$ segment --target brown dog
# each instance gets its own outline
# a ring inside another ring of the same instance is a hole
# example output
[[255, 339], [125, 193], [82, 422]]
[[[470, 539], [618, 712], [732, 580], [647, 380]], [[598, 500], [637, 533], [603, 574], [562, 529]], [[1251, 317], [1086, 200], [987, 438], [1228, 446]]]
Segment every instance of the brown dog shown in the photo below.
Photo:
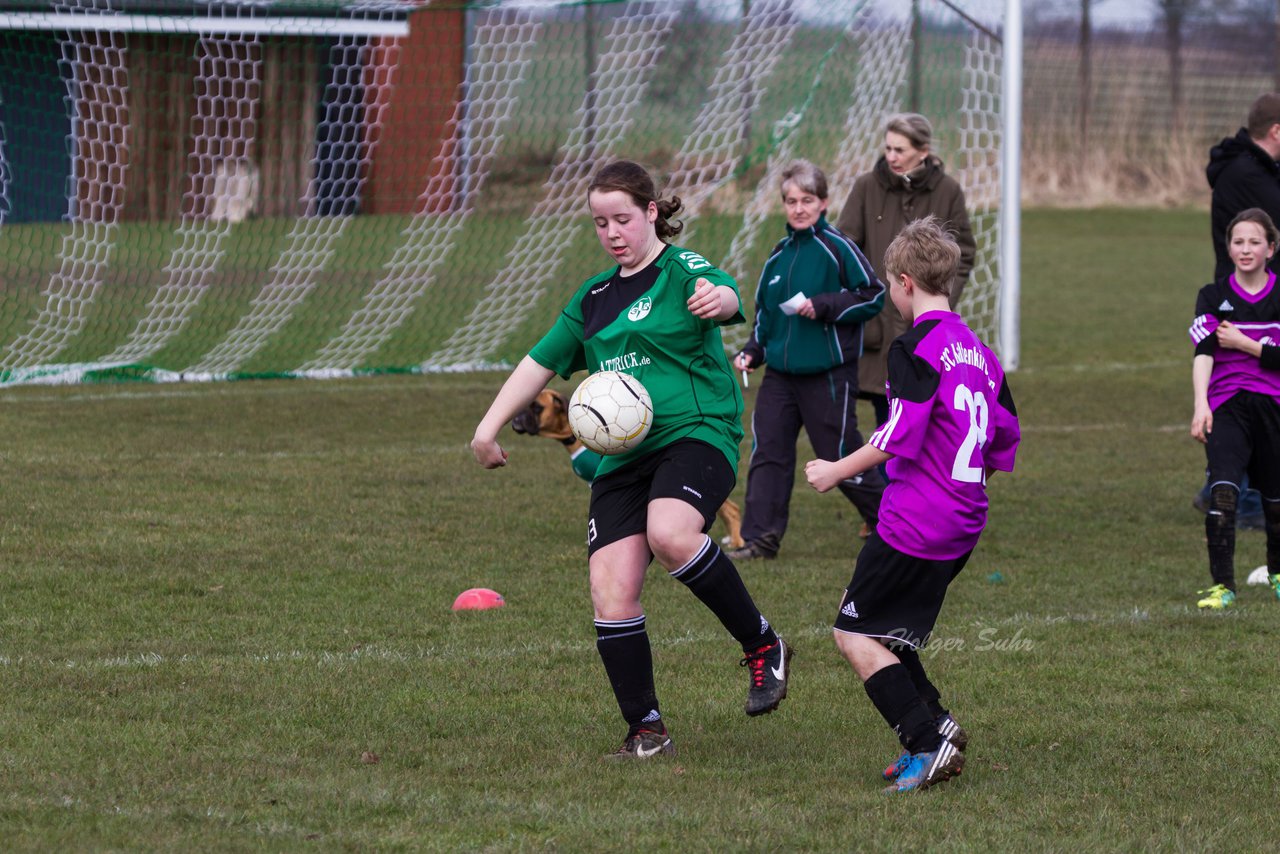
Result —
[[[584, 472], [578, 462], [577, 452], [584, 447], [572, 432], [567, 419], [568, 399], [563, 393], [550, 389], [544, 389], [527, 409], [516, 416], [510, 424], [516, 433], [546, 437], [556, 440], [565, 446], [574, 461], [574, 472], [589, 482], [594, 472]], [[726, 500], [717, 512], [717, 517], [724, 525], [728, 533], [727, 544], [730, 548], [740, 548], [744, 543], [741, 533], [741, 514], [739, 506], [731, 500]]]

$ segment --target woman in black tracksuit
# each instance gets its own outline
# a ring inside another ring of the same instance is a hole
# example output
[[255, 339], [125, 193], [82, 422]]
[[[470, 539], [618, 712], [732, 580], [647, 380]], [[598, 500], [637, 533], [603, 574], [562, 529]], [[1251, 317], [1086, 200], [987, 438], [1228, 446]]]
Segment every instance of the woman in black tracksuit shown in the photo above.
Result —
[[[856, 422], [858, 359], [861, 353], [863, 323], [883, 310], [886, 290], [855, 243], [825, 221], [828, 193], [825, 175], [811, 163], [796, 160], [782, 172], [781, 191], [787, 218], [787, 237], [775, 246], [762, 272], [756, 294], [755, 322], [750, 340], [735, 359], [735, 367], [749, 372], [767, 364], [769, 369], [759, 390], [752, 418], [753, 448], [749, 466], [742, 532], [746, 544], [730, 553], [732, 559], [775, 558], [787, 527], [796, 463], [796, 440], [803, 425], [818, 458], [837, 460], [863, 444]], [[875, 470], [838, 485], [871, 529], [876, 523], [883, 479]]]

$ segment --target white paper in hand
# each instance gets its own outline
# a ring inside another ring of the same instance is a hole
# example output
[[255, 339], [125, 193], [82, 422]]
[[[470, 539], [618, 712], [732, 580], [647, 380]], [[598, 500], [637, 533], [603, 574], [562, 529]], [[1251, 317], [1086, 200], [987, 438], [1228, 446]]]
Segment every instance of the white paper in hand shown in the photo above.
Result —
[[807, 299], [803, 292], [797, 292], [793, 297], [782, 303], [778, 306], [785, 315], [795, 315]]

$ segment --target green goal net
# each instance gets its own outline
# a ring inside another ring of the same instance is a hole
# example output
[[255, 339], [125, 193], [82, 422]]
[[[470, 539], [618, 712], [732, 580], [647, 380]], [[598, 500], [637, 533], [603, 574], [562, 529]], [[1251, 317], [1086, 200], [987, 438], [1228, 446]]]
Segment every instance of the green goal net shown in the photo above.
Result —
[[979, 255], [961, 307], [972, 324], [993, 340], [998, 329], [1001, 53], [998, 6], [928, 0], [620, 0], [616, 2], [188, 2], [161, 0], [0, 1], [0, 383], [71, 382], [105, 378], [208, 379], [280, 375], [325, 377], [389, 371], [475, 370], [511, 364], [525, 353], [579, 283], [606, 265], [586, 213], [585, 188], [598, 165], [620, 156], [641, 161], [685, 204], [681, 241], [736, 276], [749, 302], [767, 249], [783, 234], [776, 175], [790, 158], [806, 157], [828, 171], [833, 211], [878, 154], [885, 116], [909, 108], [931, 116], [946, 169], [965, 187]]

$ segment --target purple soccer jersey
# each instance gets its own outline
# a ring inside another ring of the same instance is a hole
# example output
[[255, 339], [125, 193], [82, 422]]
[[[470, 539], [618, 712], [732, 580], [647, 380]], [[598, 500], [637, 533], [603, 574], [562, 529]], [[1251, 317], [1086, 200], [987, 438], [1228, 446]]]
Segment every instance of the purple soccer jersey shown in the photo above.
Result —
[[1215, 332], [1222, 321], [1229, 320], [1245, 335], [1267, 346], [1280, 345], [1280, 288], [1276, 288], [1276, 274], [1270, 273], [1265, 287], [1258, 294], [1250, 294], [1238, 285], [1234, 274], [1223, 280], [1203, 287], [1197, 296], [1196, 315], [1189, 331], [1197, 355], [1211, 355], [1214, 360], [1207, 396], [1211, 409], [1215, 409], [1238, 392], [1247, 391], [1267, 395], [1280, 404], [1280, 371], [1265, 368], [1259, 359], [1242, 351], [1218, 347]]
[[877, 532], [889, 545], [907, 555], [930, 560], [951, 560], [973, 550], [985, 526], [988, 504], [985, 487], [987, 469], [1012, 471], [1020, 434], [1015, 406], [1002, 368], [993, 352], [953, 312], [933, 311], [918, 317], [911, 329], [892, 343], [888, 357], [889, 420], [869, 438], [872, 445], [894, 456], [887, 465], [890, 482], [883, 495]]

